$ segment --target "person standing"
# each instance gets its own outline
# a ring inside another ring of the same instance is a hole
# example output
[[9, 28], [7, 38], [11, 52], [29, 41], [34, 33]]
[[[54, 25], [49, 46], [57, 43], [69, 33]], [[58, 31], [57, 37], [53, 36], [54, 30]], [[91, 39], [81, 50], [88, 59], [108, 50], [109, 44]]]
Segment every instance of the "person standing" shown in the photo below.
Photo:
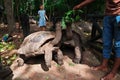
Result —
[[46, 18], [48, 21], [48, 17], [46, 15], [46, 11], [44, 10], [44, 6], [42, 5], [40, 5], [40, 10], [38, 12], [39, 16], [39, 20], [38, 25], [39, 23], [38, 27], [39, 26], [41, 31], [47, 30], [46, 29]]
[[[116, 52], [115, 62], [112, 69], [108, 74], [101, 78], [101, 80], [112, 80], [115, 76], [117, 72], [119, 67], [120, 67], [120, 0], [106, 0], [105, 17], [104, 15], [103, 24], [103, 39], [102, 37], [103, 41], [103, 60], [101, 64], [101, 65], [91, 68], [94, 70], [104, 70], [102, 71], [108, 70], [108, 62], [110, 58], [111, 50], [112, 52], [112, 48], [114, 45], [115, 54]], [[81, 8], [86, 5], [96, 0], [85, 0], [72, 8], [75, 10]]]
[[29, 17], [26, 13], [24, 13], [24, 12], [20, 14], [20, 20], [23, 32], [23, 34], [24, 38], [30, 34], [30, 30]]

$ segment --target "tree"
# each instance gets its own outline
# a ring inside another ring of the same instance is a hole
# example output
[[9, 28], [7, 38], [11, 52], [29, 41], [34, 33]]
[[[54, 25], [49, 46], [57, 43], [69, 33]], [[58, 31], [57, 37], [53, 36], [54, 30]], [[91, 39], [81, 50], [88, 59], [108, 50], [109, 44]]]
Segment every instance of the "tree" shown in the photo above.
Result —
[[8, 30], [9, 33], [10, 35], [13, 30], [14, 24], [13, 9], [13, 1], [11, 0], [4, 0], [5, 11], [7, 18], [8, 28], [9, 32]]

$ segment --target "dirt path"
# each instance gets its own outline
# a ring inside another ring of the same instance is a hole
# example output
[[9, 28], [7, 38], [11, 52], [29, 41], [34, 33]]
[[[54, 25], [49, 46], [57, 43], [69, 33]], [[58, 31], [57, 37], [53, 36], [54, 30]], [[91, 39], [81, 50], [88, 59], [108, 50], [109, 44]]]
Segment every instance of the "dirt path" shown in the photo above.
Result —
[[[12, 80], [100, 80], [100, 78], [106, 74], [106, 72], [96, 71], [91, 70], [90, 67], [91, 66], [99, 65], [100, 63], [95, 57], [90, 50], [86, 50], [82, 55], [83, 55], [82, 60], [83, 61], [79, 64], [76, 64], [72, 62], [73, 56], [74, 56], [72, 52], [72, 51], [68, 50], [70, 51], [66, 50], [68, 51], [64, 51], [64, 65], [61, 66], [57, 64], [55, 60], [54, 60], [50, 63], [52, 64], [51, 68], [48, 69], [45, 65], [44, 59], [42, 55], [38, 57], [30, 59], [24, 66], [19, 67], [18, 68], [17, 63], [15, 60], [14, 62], [11, 66], [11, 68], [13, 72]], [[38, 30], [36, 27], [35, 29], [35, 25], [31, 25], [31, 30], [35, 30], [33, 32]], [[113, 80], [120, 80], [120, 76], [118, 73], [116, 79]]]
[[[90, 51], [85, 51], [83, 56], [82, 63], [80, 64], [74, 64], [72, 61], [73, 57], [71, 56], [75, 56], [72, 53], [67, 51], [68, 52], [64, 52], [64, 65], [61, 66], [57, 64], [54, 60], [50, 63], [52, 64], [51, 68], [49, 68], [49, 71], [44, 65], [44, 59], [41, 57], [38, 58], [38, 57], [29, 61], [28, 62], [28, 63], [21, 67], [17, 67], [17, 65], [16, 60], [11, 67], [11, 68], [13, 71], [14, 77], [13, 75], [13, 80], [100, 80], [100, 76], [101, 77], [106, 73], [104, 72], [98, 71], [94, 71], [90, 69], [90, 66], [94, 65], [98, 65], [99, 63], [99, 61], [94, 57], [96, 56], [92, 55]], [[115, 80], [119, 80], [120, 78], [118, 75]], [[40, 62], [37, 63], [36, 60]], [[39, 59], [41, 58], [42, 60]], [[69, 52], [69, 56], [68, 54]]]

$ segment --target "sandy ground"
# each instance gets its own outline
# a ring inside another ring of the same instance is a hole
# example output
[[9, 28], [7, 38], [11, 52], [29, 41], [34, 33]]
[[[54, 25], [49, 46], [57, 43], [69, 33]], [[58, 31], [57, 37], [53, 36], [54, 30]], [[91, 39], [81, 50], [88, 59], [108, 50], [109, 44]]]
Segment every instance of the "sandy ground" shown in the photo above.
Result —
[[[100, 64], [99, 63], [99, 62], [95, 57], [90, 51], [85, 51], [83, 56], [82, 62], [80, 64], [76, 64], [72, 62], [73, 57], [71, 56], [74, 56], [73, 53], [66, 51], [68, 52], [64, 52], [64, 64], [61, 66], [56, 63], [57, 62], [53, 60], [51, 63], [52, 67], [48, 69], [49, 68], [45, 67], [44, 63], [44, 59], [41, 57], [39, 57], [32, 59], [25, 64], [24, 66], [18, 67], [16, 61], [15, 61], [11, 67], [11, 68], [13, 71], [13, 76], [12, 80], [100, 80], [100, 78], [106, 74], [106, 72], [96, 71], [91, 70], [90, 67], [91, 66]], [[119, 80], [120, 78], [118, 74], [117, 73], [117, 77], [114, 79], [112, 80]], [[69, 56], [68, 54], [69, 52]]]

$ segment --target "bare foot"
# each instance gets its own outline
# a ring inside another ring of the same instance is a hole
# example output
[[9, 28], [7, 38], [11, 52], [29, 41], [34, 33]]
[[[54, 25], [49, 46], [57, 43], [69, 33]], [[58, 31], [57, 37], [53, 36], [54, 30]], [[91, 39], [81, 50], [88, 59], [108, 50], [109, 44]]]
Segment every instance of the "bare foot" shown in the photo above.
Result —
[[113, 80], [114, 79], [116, 74], [111, 72], [102, 78], [100, 79], [103, 80]]
[[91, 67], [92, 70], [99, 70], [104, 71], [108, 71], [108, 70], [107, 66], [99, 65], [101, 66]]

